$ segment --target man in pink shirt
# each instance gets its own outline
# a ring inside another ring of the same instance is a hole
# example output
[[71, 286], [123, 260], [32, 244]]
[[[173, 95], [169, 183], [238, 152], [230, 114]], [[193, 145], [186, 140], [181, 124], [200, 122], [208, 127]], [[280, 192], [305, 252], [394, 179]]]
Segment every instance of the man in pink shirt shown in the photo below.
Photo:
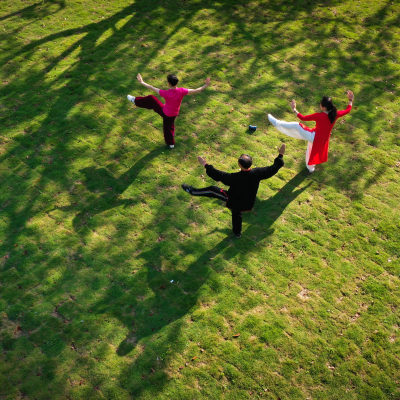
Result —
[[176, 75], [171, 74], [167, 76], [167, 78], [169, 89], [165, 90], [161, 90], [144, 82], [140, 72], [137, 76], [138, 81], [144, 86], [152, 90], [165, 99], [165, 105], [153, 95], [142, 97], [127, 96], [128, 100], [135, 104], [137, 107], [151, 109], [160, 115], [163, 119], [163, 129], [165, 142], [169, 148], [174, 148], [175, 140], [174, 141], [175, 131], [174, 121], [179, 112], [181, 103], [184, 96], [199, 93], [209, 86], [210, 82], [210, 78], [206, 79], [205, 83], [202, 87], [195, 89], [178, 88], [177, 85], [179, 81]]

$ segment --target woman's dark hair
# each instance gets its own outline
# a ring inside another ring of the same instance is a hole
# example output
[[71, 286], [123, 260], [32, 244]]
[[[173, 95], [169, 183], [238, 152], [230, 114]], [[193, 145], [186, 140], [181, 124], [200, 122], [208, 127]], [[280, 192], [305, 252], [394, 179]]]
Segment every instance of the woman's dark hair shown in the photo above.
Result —
[[174, 74], [170, 74], [167, 76], [167, 80], [172, 86], [176, 86], [177, 85], [179, 81], [176, 75]]
[[331, 123], [334, 123], [336, 119], [337, 111], [337, 109], [333, 104], [331, 97], [324, 96], [321, 101], [321, 106], [326, 108], [328, 112], [328, 117]]
[[250, 168], [252, 164], [252, 157], [246, 154], [243, 154], [239, 157], [238, 161], [241, 166], [246, 169]]

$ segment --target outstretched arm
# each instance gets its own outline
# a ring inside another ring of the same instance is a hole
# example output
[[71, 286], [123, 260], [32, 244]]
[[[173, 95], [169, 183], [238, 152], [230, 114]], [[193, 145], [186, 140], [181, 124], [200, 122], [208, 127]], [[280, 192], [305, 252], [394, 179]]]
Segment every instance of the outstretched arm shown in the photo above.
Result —
[[352, 107], [352, 104], [354, 99], [354, 95], [352, 91], [350, 90], [347, 91], [347, 95], [349, 102], [347, 108], [344, 110], [340, 110], [337, 112], [337, 116], [340, 117], [341, 117], [347, 114], [351, 111]]
[[283, 158], [285, 152], [286, 146], [285, 144], [282, 144], [278, 150], [279, 154], [275, 159], [273, 165], [272, 165], [268, 167], [260, 168], [256, 168], [256, 170], [257, 174], [260, 179], [266, 179], [271, 177], [276, 174], [283, 165], [284, 165]]
[[292, 110], [300, 120], [305, 121], [315, 121], [316, 119], [317, 113], [312, 114], [308, 115], [303, 115], [300, 113], [298, 111], [296, 107], [296, 101], [293, 99], [290, 104], [292, 109]]
[[216, 181], [220, 181], [229, 187], [232, 183], [231, 174], [223, 171], [218, 170], [211, 165], [207, 163], [205, 159], [204, 158], [199, 156], [198, 160], [201, 165], [206, 168], [206, 172], [209, 177]]
[[209, 76], [206, 80], [204, 85], [196, 89], [188, 89], [188, 95], [190, 95], [198, 93], [202, 91], [208, 87], [210, 83], [210, 79]]
[[292, 109], [292, 110], [296, 115], [300, 113], [297, 110], [296, 106], [296, 102], [293, 98], [291, 102], [290, 101], [290, 105]]
[[147, 88], [152, 90], [158, 94], [156, 95], [159, 95], [159, 91], [161, 90], [149, 84], [145, 83], [140, 73], [138, 73], [137, 78], [140, 83]]

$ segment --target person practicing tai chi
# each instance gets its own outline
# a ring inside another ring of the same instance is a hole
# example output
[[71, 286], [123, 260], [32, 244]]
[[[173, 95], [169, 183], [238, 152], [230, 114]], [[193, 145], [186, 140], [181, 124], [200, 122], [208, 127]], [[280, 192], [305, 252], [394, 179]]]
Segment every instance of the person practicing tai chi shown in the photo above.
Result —
[[145, 82], [144, 81], [140, 73], [137, 76], [138, 81], [147, 88], [152, 90], [165, 99], [165, 105], [153, 95], [149, 95], [144, 97], [136, 97], [131, 95], [127, 95], [128, 100], [133, 103], [138, 107], [142, 108], [151, 109], [161, 116], [163, 119], [163, 128], [165, 143], [170, 149], [174, 148], [175, 142], [175, 129], [174, 122], [179, 113], [182, 100], [184, 96], [199, 93], [208, 87], [210, 83], [210, 78], [207, 78], [204, 85], [196, 89], [179, 88], [177, 85], [179, 81], [176, 75], [170, 74], [167, 77], [169, 89], [165, 90], [159, 89]]
[[306, 153], [306, 165], [310, 173], [315, 172], [315, 165], [326, 162], [328, 158], [328, 153], [329, 141], [332, 129], [337, 119], [351, 112], [354, 95], [352, 91], [348, 89], [347, 94], [349, 104], [345, 110], [338, 111], [334, 105], [331, 98], [324, 96], [321, 101], [320, 106], [322, 112], [307, 115], [303, 115], [297, 111], [295, 99], [291, 101], [291, 107], [299, 119], [303, 121], [316, 121], [316, 127], [310, 128], [299, 122], [288, 122], [276, 119], [269, 113], [268, 118], [272, 125], [281, 132], [291, 137], [308, 141]]
[[242, 212], [251, 210], [254, 205], [260, 181], [271, 177], [277, 173], [280, 168], [284, 165], [283, 158], [285, 151], [285, 143], [279, 149], [279, 154], [275, 159], [272, 166], [260, 168], [251, 168], [252, 163], [252, 159], [249, 155], [243, 154], [239, 157], [238, 162], [240, 168], [240, 172], [230, 173], [221, 171], [208, 164], [204, 158], [198, 157], [199, 163], [205, 167], [207, 175], [216, 181], [220, 181], [230, 187], [227, 191], [216, 186], [211, 186], [199, 189], [193, 187], [186, 184], [182, 185], [183, 190], [194, 196], [202, 196], [216, 198], [225, 202], [227, 207], [231, 210], [233, 231], [236, 237], [240, 238], [242, 229]]

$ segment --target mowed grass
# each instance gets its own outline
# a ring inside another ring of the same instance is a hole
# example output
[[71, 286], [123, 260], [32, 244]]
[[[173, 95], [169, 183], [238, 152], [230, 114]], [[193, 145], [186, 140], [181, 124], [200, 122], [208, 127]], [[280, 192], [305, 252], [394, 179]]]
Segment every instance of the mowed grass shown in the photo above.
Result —
[[[0, 211], [0, 399], [400, 399], [400, 266], [399, 211], [400, 133], [399, 81], [400, 5], [397, 1], [282, 1], [190, 1], [1, 0], [0, 8]], [[251, 154], [257, 166], [270, 165], [281, 142], [287, 143], [286, 163], [276, 176], [261, 184], [254, 212], [245, 215], [242, 239], [233, 239], [230, 232], [230, 213], [215, 200], [190, 197], [180, 189], [180, 184], [207, 185], [212, 183], [195, 159], [201, 154], [220, 169], [237, 170], [236, 158], [243, 152]], [[309, 177], [304, 170], [305, 143], [282, 136], [267, 123], [266, 113], [293, 120], [288, 101], [295, 97], [302, 113], [314, 112], [322, 95], [331, 95], [340, 109], [346, 107], [346, 88], [355, 92], [354, 111], [337, 123], [332, 136], [329, 161]], [[149, 83], [165, 88], [165, 74], [176, 71], [185, 87], [198, 88], [209, 75], [213, 85], [200, 95], [185, 98], [176, 124], [177, 145], [173, 152], [164, 149], [160, 117], [146, 110], [133, 109], [125, 94], [151, 94], [135, 80], [139, 71]], [[245, 132], [249, 123], [259, 126], [252, 136]]]

